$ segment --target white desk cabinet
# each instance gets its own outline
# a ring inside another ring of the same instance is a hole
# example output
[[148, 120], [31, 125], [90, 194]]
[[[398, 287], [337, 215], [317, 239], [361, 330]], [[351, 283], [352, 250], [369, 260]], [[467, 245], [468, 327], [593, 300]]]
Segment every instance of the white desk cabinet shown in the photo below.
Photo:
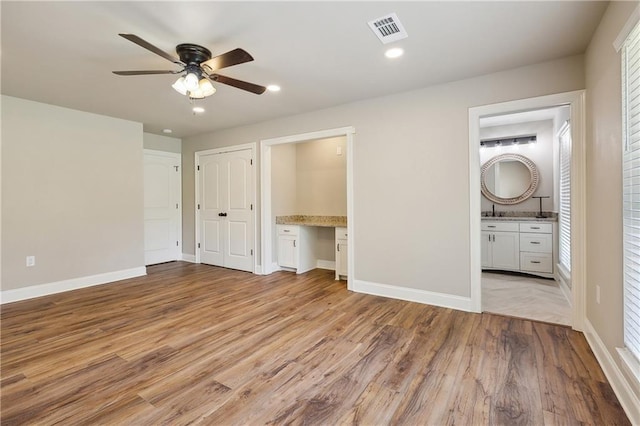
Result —
[[335, 228], [336, 252], [335, 256], [336, 262], [336, 270], [335, 279], [338, 280], [342, 277], [347, 277], [348, 273], [348, 258], [347, 251], [348, 253], [347, 236], [347, 228], [337, 227], [339, 228]]
[[306, 272], [316, 268], [317, 262], [315, 251], [315, 247], [317, 236], [317, 229], [314, 227], [295, 225], [277, 225], [277, 241], [278, 265], [282, 268], [295, 270], [298, 274]]

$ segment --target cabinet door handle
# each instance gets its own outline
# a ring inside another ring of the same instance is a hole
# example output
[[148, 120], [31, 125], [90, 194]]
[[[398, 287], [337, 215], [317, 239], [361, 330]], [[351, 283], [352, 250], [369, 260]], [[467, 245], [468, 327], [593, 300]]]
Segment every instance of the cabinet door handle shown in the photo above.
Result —
[[490, 243], [491, 239], [491, 234], [489, 234], [488, 236], [488, 240]]
[[338, 243], [336, 246], [337, 248], [338, 253], [340, 250], [340, 244]]
[[494, 225], [487, 225], [488, 228], [496, 228], [496, 226]]
[[291, 231], [287, 229], [286, 229], [282, 231], [285, 232], [287, 233]]
[[540, 229], [540, 227], [535, 226], [531, 226], [531, 229]]
[[296, 247], [296, 240], [293, 240], [293, 247]]
[[542, 244], [538, 241], [531, 241], [530, 244], [534, 244], [537, 245]]
[[539, 264], [542, 262], [538, 261], [531, 261], [532, 264]]
[[495, 242], [495, 234], [493, 234], [493, 242]]

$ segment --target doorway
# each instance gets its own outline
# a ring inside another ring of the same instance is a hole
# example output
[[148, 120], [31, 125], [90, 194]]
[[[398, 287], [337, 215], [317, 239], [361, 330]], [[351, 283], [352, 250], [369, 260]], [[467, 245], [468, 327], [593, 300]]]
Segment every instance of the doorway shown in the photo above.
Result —
[[260, 163], [261, 167], [261, 235], [262, 273], [266, 275], [272, 273], [277, 269], [274, 263], [275, 256], [274, 243], [275, 218], [273, 212], [272, 198], [273, 194], [272, 181], [272, 148], [277, 145], [301, 143], [317, 140], [341, 137], [346, 138], [346, 180], [347, 186], [346, 190], [347, 202], [347, 243], [348, 271], [347, 288], [351, 289], [354, 268], [353, 243], [354, 228], [353, 213], [353, 139], [354, 129], [351, 127], [341, 128], [307, 133], [265, 140], [261, 141]]
[[[469, 128], [470, 188], [481, 188], [480, 175], [481, 155], [480, 150], [481, 132], [481, 119], [495, 120], [510, 114], [525, 113], [537, 110], [543, 110], [565, 105], [570, 108], [569, 120], [572, 124], [570, 132], [573, 143], [571, 147], [570, 163], [571, 169], [570, 184], [570, 236], [571, 288], [569, 296], [572, 306], [569, 323], [574, 329], [581, 330], [584, 324], [584, 311], [585, 307], [584, 286], [585, 269], [584, 232], [585, 220], [584, 213], [585, 191], [584, 162], [584, 91], [577, 91], [472, 108], [469, 111]], [[470, 190], [471, 292], [473, 311], [481, 312], [483, 308], [481, 246], [481, 212], [486, 210], [486, 202], [483, 207], [481, 191]], [[559, 281], [556, 253], [554, 253], [554, 268], [552, 277]], [[547, 201], [549, 210], [553, 210], [558, 201]], [[554, 168], [559, 169], [558, 159], [556, 156]], [[557, 180], [552, 187], [558, 188]]]
[[196, 262], [246, 271], [254, 273], [255, 211], [255, 177], [254, 164], [255, 144], [246, 145], [196, 152]]

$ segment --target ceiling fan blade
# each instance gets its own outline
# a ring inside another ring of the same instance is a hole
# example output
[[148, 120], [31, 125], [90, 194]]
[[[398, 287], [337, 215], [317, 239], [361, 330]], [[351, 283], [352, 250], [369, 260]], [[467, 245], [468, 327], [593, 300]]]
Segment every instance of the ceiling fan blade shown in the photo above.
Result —
[[120, 33], [119, 35], [124, 38], [152, 52], [176, 64], [181, 65], [186, 65], [177, 58], [162, 50], [148, 42], [137, 36], [133, 34], [126, 34]]
[[247, 52], [239, 47], [235, 49], [215, 57], [206, 61], [201, 64], [205, 72], [210, 73], [219, 69], [247, 62], [254, 61], [253, 57]]
[[125, 76], [136, 75], [142, 75], [165, 74], [177, 74], [181, 71], [159, 70], [142, 70], [138, 71], [113, 71], [114, 74]]
[[217, 74], [212, 74], [208, 77], [213, 81], [228, 85], [247, 91], [260, 95], [259, 94], [265, 93], [266, 87], [251, 83], [239, 80], [225, 76]]

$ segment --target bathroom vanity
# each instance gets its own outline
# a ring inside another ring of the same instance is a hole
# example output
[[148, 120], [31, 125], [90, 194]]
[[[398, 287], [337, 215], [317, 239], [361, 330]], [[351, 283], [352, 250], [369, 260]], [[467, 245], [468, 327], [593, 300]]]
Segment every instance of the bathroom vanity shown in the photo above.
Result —
[[554, 278], [554, 266], [557, 262], [557, 222], [555, 218], [544, 218], [526, 217], [522, 218], [514, 217], [483, 217], [481, 221], [481, 251], [482, 255], [481, 260], [483, 270], [499, 270], [521, 272], [549, 278]]

